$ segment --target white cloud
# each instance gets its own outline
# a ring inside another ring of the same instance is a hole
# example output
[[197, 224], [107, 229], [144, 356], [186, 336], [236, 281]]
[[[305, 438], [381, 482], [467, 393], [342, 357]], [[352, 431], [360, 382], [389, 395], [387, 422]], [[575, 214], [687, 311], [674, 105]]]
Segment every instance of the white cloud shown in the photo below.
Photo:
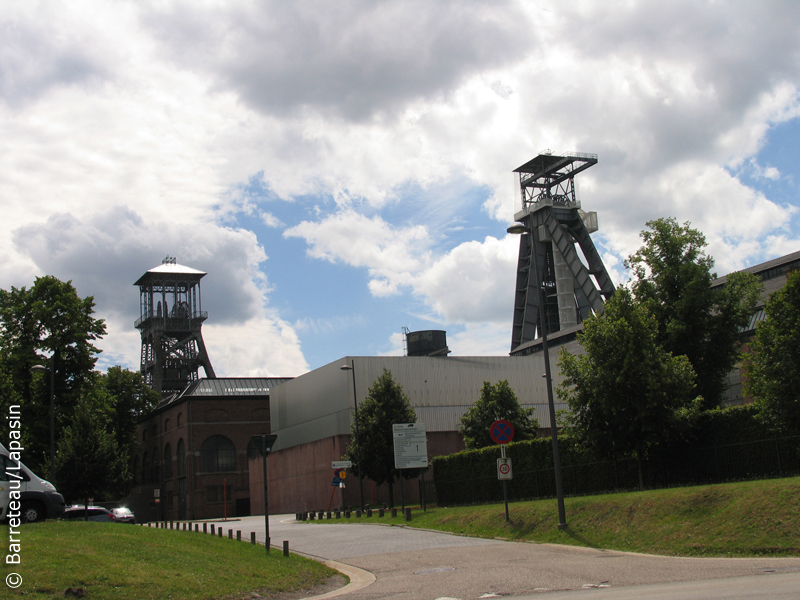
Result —
[[318, 111], [327, 116], [344, 116], [349, 122], [377, 118], [390, 120], [411, 101], [421, 98], [443, 99], [472, 72], [508, 63], [532, 43], [524, 15], [516, 2], [477, 1], [466, 4], [454, 0], [432, 3], [419, 0], [396, 2], [349, 1], [332, 6], [322, 1], [291, 3], [269, 1], [241, 2], [234, 7], [226, 5], [205, 5], [174, 3], [170, 7], [146, 12], [143, 19], [173, 59], [194, 69], [213, 73], [220, 87], [235, 90], [247, 104], [261, 113], [284, 115]]
[[375, 296], [384, 296], [396, 293], [399, 287], [410, 284], [412, 274], [420, 270], [427, 261], [426, 248], [430, 242], [426, 227], [416, 226], [401, 228], [393, 228], [379, 217], [368, 218], [351, 210], [346, 210], [325, 218], [317, 223], [306, 221], [283, 232], [285, 237], [301, 237], [309, 244], [308, 255], [333, 262], [340, 261], [355, 267], [366, 267], [370, 274], [370, 289]]
[[502, 240], [489, 237], [483, 242], [468, 242], [460, 245], [438, 260], [415, 279], [414, 291], [425, 298], [435, 313], [441, 315], [446, 321], [455, 323], [500, 322], [510, 323], [513, 312], [513, 294], [519, 243], [517, 236], [508, 236]]
[[[240, 1], [105, 3], [85, 0], [66, 4], [39, 2], [11, 3], [0, 18], [0, 192], [5, 215], [0, 225], [0, 286], [29, 285], [36, 274], [49, 273], [74, 280], [83, 294], [94, 294], [114, 329], [105, 343], [108, 356], [138, 359], [135, 333], [128, 329], [136, 303], [132, 282], [167, 254], [209, 273], [202, 285], [220, 362], [256, 369], [253, 348], [293, 373], [305, 368], [296, 333], [313, 333], [318, 314], [285, 323], [272, 307], [266, 254], [253, 233], [223, 225], [244, 214], [294, 240], [305, 240], [311, 257], [366, 270], [369, 293], [378, 298], [408, 293], [436, 318], [467, 327], [462, 335], [499, 348], [479, 327], [509, 326], [516, 241], [479, 234], [472, 242], [451, 234], [464, 225], [463, 210], [494, 224], [508, 222], [516, 210], [509, 172], [545, 148], [597, 152], [600, 163], [579, 176], [584, 209], [598, 211], [601, 229], [596, 238], [616, 282], [625, 277], [619, 261], [640, 246], [638, 234], [650, 219], [671, 215], [704, 230], [720, 273], [797, 249], [797, 206], [782, 206], [736, 178], [750, 164], [767, 181], [792, 181], [794, 173], [756, 160], [770, 128], [800, 116], [800, 4], [793, 2], [726, 3], [693, 1], [585, 3], [354, 1], [331, 6], [316, 0], [295, 3]], [[258, 177], [280, 207], [235, 192]], [[463, 202], [463, 190], [485, 189], [483, 212]], [[270, 248], [270, 261], [293, 260]]]

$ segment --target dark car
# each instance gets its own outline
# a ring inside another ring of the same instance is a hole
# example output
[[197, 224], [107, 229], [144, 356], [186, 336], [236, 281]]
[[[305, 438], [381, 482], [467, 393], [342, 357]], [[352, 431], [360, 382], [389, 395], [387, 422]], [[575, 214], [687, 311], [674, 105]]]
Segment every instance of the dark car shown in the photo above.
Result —
[[117, 522], [136, 524], [135, 514], [128, 508], [126, 507], [112, 508], [111, 511], [116, 518]]
[[[118, 520], [116, 516], [110, 511], [102, 507], [94, 506], [88, 507], [88, 520], [96, 522], [114, 522]], [[87, 516], [85, 507], [78, 507], [74, 506], [66, 509], [60, 518], [64, 520], [75, 521], [79, 521], [84, 520]]]

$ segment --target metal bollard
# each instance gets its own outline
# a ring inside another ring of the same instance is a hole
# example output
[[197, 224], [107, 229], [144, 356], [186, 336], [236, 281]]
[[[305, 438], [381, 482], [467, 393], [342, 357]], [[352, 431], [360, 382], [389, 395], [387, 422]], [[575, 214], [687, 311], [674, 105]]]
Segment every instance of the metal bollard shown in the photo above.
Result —
[[237, 530], [236, 535], [236, 537], [237, 541], [241, 541], [241, 530]]
[[348, 519], [350, 518], [351, 514], [352, 513], [348, 510], [346, 510], [345, 513], [345, 518]]
[[384, 509], [380, 507], [378, 515], [381, 518], [383, 518], [385, 513]]
[[228, 537], [229, 539], [233, 539], [233, 530], [229, 529], [228, 530]]
[[340, 519], [341, 517], [341, 512], [337, 509], [335, 512], [335, 517], [336, 519]]
[[369, 518], [373, 516], [373, 512], [371, 508], [369, 509], [367, 509], [367, 517]]
[[218, 537], [222, 538], [223, 534], [223, 529], [221, 526], [217, 528], [218, 533]]
[[359, 508], [356, 512], [356, 516], [357, 518], [361, 518], [362, 514], [362, 512]]
[[397, 510], [396, 508], [392, 508], [391, 511], [391, 517], [393, 518], [397, 517]]
[[326, 519], [331, 521], [332, 515], [331, 511], [327, 511], [326, 514]]
[[195, 523], [194, 526], [194, 530], [195, 532], [199, 532], [199, 524]]
[[283, 544], [283, 556], [288, 557], [289, 555], [289, 541], [284, 539]]
[[405, 519], [406, 521], [410, 521], [412, 520], [411, 513], [411, 508], [409, 507], [408, 506], [405, 510]]
[[250, 536], [251, 542], [251, 544], [255, 545], [256, 543], [256, 536], [255, 532], [251, 532]]
[[207, 532], [207, 524], [205, 523], [203, 523], [203, 533], [206, 534]]
[[215, 535], [215, 526], [216, 525], [212, 524], [210, 526], [210, 533], [211, 535]]

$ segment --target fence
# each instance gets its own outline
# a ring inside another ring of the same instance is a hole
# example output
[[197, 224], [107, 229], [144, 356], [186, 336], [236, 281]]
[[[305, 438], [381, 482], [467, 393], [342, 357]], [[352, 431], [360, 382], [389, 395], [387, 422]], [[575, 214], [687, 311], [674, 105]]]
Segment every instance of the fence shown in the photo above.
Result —
[[[800, 474], [800, 436], [758, 440], [726, 445], [674, 447], [651, 459], [642, 462], [644, 486], [649, 489], [776, 477]], [[636, 458], [625, 458], [610, 461], [576, 462], [562, 464], [562, 483], [565, 495], [586, 495], [639, 488], [639, 473]], [[435, 477], [435, 498], [438, 506], [447, 506], [499, 502], [503, 501], [503, 490], [492, 464], [486, 468], [476, 469], [487, 473], [476, 473], [469, 479], [451, 480]], [[509, 500], [524, 500], [554, 497], [556, 493], [554, 470], [550, 467], [523, 471], [514, 470], [512, 480], [508, 481]]]

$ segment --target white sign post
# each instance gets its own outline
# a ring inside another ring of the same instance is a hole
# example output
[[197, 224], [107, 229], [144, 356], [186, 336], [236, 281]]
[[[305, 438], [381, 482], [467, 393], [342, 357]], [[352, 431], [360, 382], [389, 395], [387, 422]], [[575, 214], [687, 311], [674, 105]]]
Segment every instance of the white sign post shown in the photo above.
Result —
[[497, 468], [498, 480], [510, 480], [513, 478], [512, 473], [512, 466], [510, 458], [498, 458], [497, 461]]

